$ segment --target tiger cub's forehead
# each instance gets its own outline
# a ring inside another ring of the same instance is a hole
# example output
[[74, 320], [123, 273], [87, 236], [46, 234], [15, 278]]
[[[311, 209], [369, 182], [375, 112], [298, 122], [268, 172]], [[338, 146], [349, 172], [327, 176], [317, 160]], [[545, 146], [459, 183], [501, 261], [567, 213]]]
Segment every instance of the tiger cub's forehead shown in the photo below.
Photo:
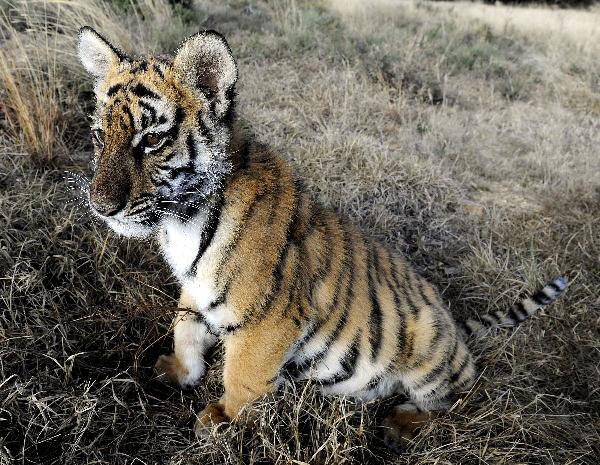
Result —
[[175, 125], [184, 121], [186, 115], [197, 115], [202, 108], [202, 101], [195, 97], [191, 89], [182, 82], [169, 61], [149, 58], [132, 61], [124, 61], [110, 68], [105, 79], [96, 87], [97, 106], [92, 125], [107, 130], [122, 139], [133, 137], [132, 144], [137, 143], [144, 133], [150, 131], [167, 131]]
[[177, 102], [185, 106], [199, 106], [201, 102], [194, 98], [190, 90], [182, 83], [177, 74], [173, 69], [170, 61], [150, 57], [133, 61], [124, 61], [111, 67], [105, 79], [99, 85], [96, 92], [99, 104], [108, 104], [112, 102], [125, 100], [129, 103], [137, 103], [142, 100], [149, 99], [159, 101], [166, 101]]

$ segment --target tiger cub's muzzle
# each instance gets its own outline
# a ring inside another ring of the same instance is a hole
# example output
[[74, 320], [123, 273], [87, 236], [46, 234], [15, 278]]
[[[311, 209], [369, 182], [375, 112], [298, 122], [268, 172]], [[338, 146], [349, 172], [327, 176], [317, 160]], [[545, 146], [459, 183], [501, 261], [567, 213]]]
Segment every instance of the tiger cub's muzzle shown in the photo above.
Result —
[[130, 184], [127, 179], [106, 171], [100, 171], [95, 174], [92, 180], [90, 187], [90, 205], [100, 215], [107, 217], [113, 216], [125, 208], [127, 204], [130, 191]]

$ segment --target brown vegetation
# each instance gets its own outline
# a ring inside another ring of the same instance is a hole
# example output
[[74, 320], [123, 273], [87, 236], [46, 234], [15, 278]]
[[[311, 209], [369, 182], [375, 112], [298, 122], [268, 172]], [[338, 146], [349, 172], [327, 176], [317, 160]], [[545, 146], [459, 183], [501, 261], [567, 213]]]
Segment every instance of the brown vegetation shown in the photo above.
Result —
[[[196, 2], [191, 9], [161, 0], [109, 3], [74, 0], [8, 1], [0, 4], [0, 464], [163, 463], [182, 464], [253, 463], [597, 463], [600, 452], [599, 338], [600, 278], [600, 71], [598, 31], [581, 34], [577, 28], [600, 23], [599, 11], [538, 11], [551, 33], [518, 20], [502, 25], [505, 8], [479, 5], [465, 7], [422, 2], [305, 1]], [[505, 308], [520, 295], [563, 271], [573, 281], [564, 298], [515, 332], [505, 332], [477, 344], [481, 377], [474, 389], [446, 415], [426, 426], [407, 453], [394, 456], [381, 443], [381, 419], [394, 400], [362, 405], [338, 398], [322, 398], [310, 384], [287, 385], [283, 393], [258, 404], [255, 426], [234, 425], [198, 442], [192, 434], [194, 415], [221, 393], [219, 349], [205, 383], [193, 392], [181, 392], [154, 379], [153, 362], [171, 347], [167, 332], [177, 298], [177, 285], [150, 244], [120, 239], [90, 218], [85, 208], [74, 203], [62, 171], [86, 173], [90, 147], [86, 115], [92, 106], [90, 87], [75, 56], [75, 32], [83, 24], [90, 24], [131, 51], [169, 51], [196, 29], [213, 28], [225, 33], [240, 64], [240, 115], [251, 122], [258, 136], [286, 154], [322, 202], [334, 206], [370, 232], [405, 252], [422, 273], [439, 286], [457, 317]], [[517, 9], [515, 15], [535, 15], [535, 9]], [[554, 22], [555, 12], [568, 18]]]

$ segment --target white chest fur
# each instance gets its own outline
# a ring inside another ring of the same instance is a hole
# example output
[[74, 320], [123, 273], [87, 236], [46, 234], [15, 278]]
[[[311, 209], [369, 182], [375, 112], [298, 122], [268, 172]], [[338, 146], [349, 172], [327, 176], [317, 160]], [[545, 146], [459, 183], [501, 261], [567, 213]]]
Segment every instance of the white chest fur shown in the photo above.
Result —
[[233, 326], [239, 322], [235, 309], [227, 303], [213, 305], [220, 297], [215, 274], [221, 259], [223, 250], [228, 243], [234, 230], [234, 226], [230, 218], [222, 217], [218, 227], [210, 243], [199, 258], [198, 253], [202, 240], [202, 231], [207, 215], [201, 213], [191, 221], [184, 224], [176, 219], [170, 218], [164, 222], [159, 238], [163, 254], [185, 291], [190, 295], [197, 309], [202, 312], [205, 319], [215, 329]]
[[182, 282], [189, 273], [198, 252], [202, 238], [201, 229], [198, 225], [189, 223], [184, 224], [175, 219], [170, 218], [163, 223], [163, 227], [159, 237], [162, 251], [165, 258], [177, 278]]
[[[186, 223], [170, 218], [164, 221], [159, 239], [163, 255], [186, 292], [192, 296], [198, 310], [203, 310], [209, 307], [217, 297], [217, 292], [215, 286], [215, 281], [211, 266], [207, 266], [207, 261], [205, 257], [197, 257], [202, 240], [203, 223], [206, 218], [206, 214], [200, 213], [191, 221]], [[196, 261], [196, 269], [192, 269], [195, 261]]]

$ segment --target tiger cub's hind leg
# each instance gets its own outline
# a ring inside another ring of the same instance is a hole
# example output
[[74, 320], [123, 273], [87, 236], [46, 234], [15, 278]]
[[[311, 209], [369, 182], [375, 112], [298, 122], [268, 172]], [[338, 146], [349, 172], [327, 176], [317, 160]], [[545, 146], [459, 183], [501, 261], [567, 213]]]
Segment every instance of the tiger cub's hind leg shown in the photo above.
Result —
[[161, 355], [154, 366], [158, 375], [164, 377], [170, 382], [185, 389], [196, 385], [204, 375], [206, 371], [205, 353], [217, 342], [217, 337], [209, 332], [207, 327], [196, 315], [191, 309], [195, 308], [190, 296], [183, 289], [178, 307], [186, 310], [180, 310], [174, 320], [174, 352], [168, 355]]
[[448, 411], [454, 401], [467, 389], [471, 387], [475, 379], [475, 371], [472, 357], [462, 339], [458, 338], [450, 351], [441, 350], [429, 365], [427, 370], [418, 369], [406, 372], [402, 382], [404, 390], [411, 400], [394, 407], [384, 421], [384, 440], [387, 446], [397, 451], [405, 450], [423, 425]]

